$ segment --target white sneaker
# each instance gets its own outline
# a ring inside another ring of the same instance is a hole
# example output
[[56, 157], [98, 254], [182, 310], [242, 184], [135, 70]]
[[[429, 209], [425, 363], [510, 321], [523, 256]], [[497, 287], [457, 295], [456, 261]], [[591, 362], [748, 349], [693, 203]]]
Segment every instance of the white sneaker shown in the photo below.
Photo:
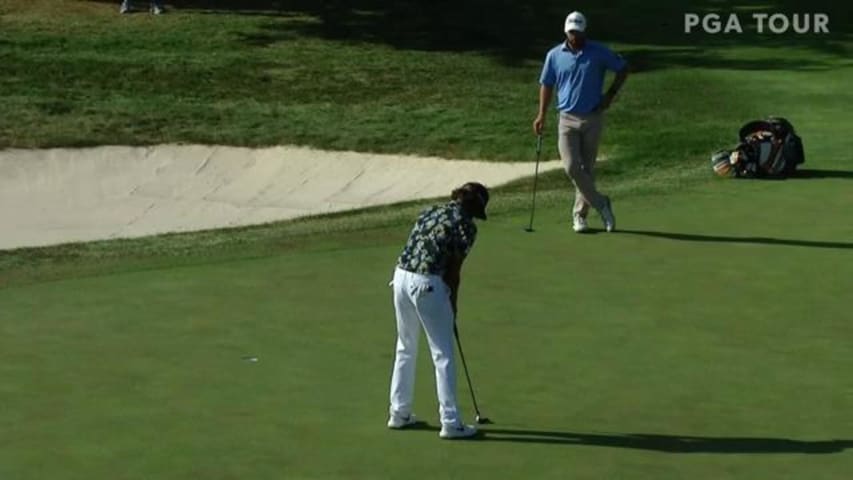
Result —
[[605, 197], [605, 203], [600, 212], [605, 228], [607, 232], [613, 232], [615, 229], [615, 217], [612, 210], [611, 202], [609, 197]]
[[475, 436], [478, 432], [476, 426], [470, 425], [459, 424], [457, 425], [443, 425], [439, 435], [443, 439], [456, 439], [469, 438]]
[[164, 9], [162, 7], [154, 5], [151, 9], [151, 13], [155, 15], [160, 15], [164, 13]]
[[578, 214], [573, 214], [573, 228], [574, 232], [578, 233], [582, 233], [588, 231], [588, 225], [586, 219]]
[[393, 429], [402, 429], [417, 423], [416, 415], [410, 414], [405, 417], [397, 416], [392, 414], [389, 418], [387, 424], [388, 428]]
[[129, 4], [127, 0], [125, 0], [121, 3], [120, 10], [120, 14], [125, 14], [129, 12], [130, 8]]

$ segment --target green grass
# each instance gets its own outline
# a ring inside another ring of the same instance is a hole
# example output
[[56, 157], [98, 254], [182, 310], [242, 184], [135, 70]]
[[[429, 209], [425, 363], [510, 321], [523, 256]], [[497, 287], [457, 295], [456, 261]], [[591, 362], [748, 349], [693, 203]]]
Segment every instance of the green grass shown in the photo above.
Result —
[[[808, 229], [792, 230], [791, 219], [812, 219], [814, 208], [797, 197], [804, 192], [822, 205], [822, 216], [841, 216], [851, 200], [845, 177], [749, 185], [725, 182], [676, 195], [619, 204], [622, 234], [571, 235], [558, 210], [544, 209], [533, 234], [523, 234], [524, 215], [510, 215], [482, 224], [479, 243], [466, 265], [459, 324], [482, 410], [496, 421], [483, 441], [458, 445], [439, 442], [435, 431], [389, 432], [383, 426], [394, 332], [387, 280], [408, 226], [391, 227], [357, 245], [346, 236], [331, 244], [248, 259], [125, 271], [0, 289], [0, 314], [4, 409], [1, 463], [9, 478], [372, 478], [394, 476], [428, 478], [448, 473], [463, 478], [601, 478], [845, 478], [853, 462], [853, 438], [845, 420], [853, 399], [846, 372], [853, 368], [847, 346], [850, 333], [849, 312], [851, 226], [838, 222], [810, 222]], [[415, 410], [434, 427], [434, 392], [427, 353], [421, 352]], [[468, 419], [472, 409], [463, 383], [459, 398]], [[721, 197], [740, 208], [720, 209]], [[258, 356], [259, 363], [244, 362], [243, 356]]]
[[[571, 235], [566, 219], [570, 193], [560, 172], [540, 177], [535, 234], [525, 234], [530, 178], [498, 190], [466, 267], [460, 301], [460, 330], [482, 410], [497, 422], [480, 442], [440, 443], [434, 430], [389, 433], [384, 427], [394, 330], [387, 280], [420, 202], [247, 228], [0, 252], [0, 479], [56, 478], [584, 478], [665, 479], [848, 478], [853, 466], [849, 293], [853, 284], [850, 170], [850, 42], [839, 7], [833, 7], [833, 36], [828, 39], [683, 36], [677, 26], [682, 2], [648, 5], [625, 1], [617, 7], [590, 7], [604, 38], [638, 65], [609, 116], [600, 186], [613, 196], [621, 234]], [[32, 147], [126, 143], [197, 142], [248, 145], [295, 143], [331, 148], [431, 154], [494, 160], [532, 160], [538, 56], [497, 48], [423, 48], [438, 39], [387, 26], [368, 37], [351, 22], [370, 22], [370, 15], [343, 16], [344, 36], [321, 34], [323, 22], [314, 9], [297, 7], [286, 16], [188, 10], [161, 17], [116, 15], [116, 2], [0, 1], [0, 147]], [[740, 123], [769, 113], [791, 118], [804, 140], [810, 178], [750, 182], [713, 180], [706, 163], [710, 151], [733, 144]], [[434, 386], [425, 344], [419, 361], [416, 412], [435, 427]], [[458, 395], [467, 418], [472, 410], [463, 380]], [[697, 11], [727, 8], [719, 2], [697, 2]], [[797, 9], [793, 2], [770, 2], [761, 8]], [[659, 29], [640, 30], [645, 19], [664, 23]], [[556, 156], [550, 137], [545, 156]]]
[[[324, 23], [308, 9], [296, 9], [283, 16], [243, 15], [227, 10], [209, 15], [197, 10], [156, 17], [144, 14], [117, 16], [115, 2], [5, 0], [0, 42], [0, 99], [6, 113], [0, 120], [0, 147], [33, 147], [106, 144], [207, 143], [243, 145], [303, 144], [324, 148], [413, 153], [492, 160], [531, 160], [530, 126], [537, 107], [537, 81], [545, 49], [561, 40], [559, 30], [536, 37], [537, 52], [508, 58], [483, 49], [443, 51], [401, 49], [393, 42], [371, 41], [371, 37], [334, 38], [316, 32]], [[788, 69], [784, 82], [809, 83], [809, 73], [845, 81], [845, 70], [830, 70], [848, 60], [850, 51], [843, 32], [834, 34], [836, 48], [811, 48], [795, 37], [797, 48], [753, 44], [755, 36], [744, 36], [742, 43], [695, 45], [702, 37], [688, 37], [673, 25], [666, 42], [628, 24], [615, 31], [602, 30], [601, 38], [626, 55], [638, 70], [612, 111], [612, 128], [605, 138], [604, 152], [619, 154], [621, 169], [632, 170], [663, 158], [695, 161], [731, 138], [732, 125], [766, 112], [764, 85], [777, 82], [776, 68]], [[788, 115], [795, 111], [784, 96], [773, 102], [775, 114]], [[649, 142], [667, 133], [674, 139], [668, 142]], [[702, 135], [684, 136], [693, 123]], [[617, 20], [614, 12], [601, 12], [608, 21]], [[667, 6], [668, 18], [682, 6]]]

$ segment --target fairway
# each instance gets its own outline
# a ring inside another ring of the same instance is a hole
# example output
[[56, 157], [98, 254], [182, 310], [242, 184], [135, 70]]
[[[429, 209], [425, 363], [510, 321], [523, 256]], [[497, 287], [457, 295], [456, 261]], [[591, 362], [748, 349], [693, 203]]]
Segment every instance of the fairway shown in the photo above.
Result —
[[[389, 279], [419, 210], [447, 196], [400, 196], [420, 200], [258, 225], [0, 251], [0, 480], [187, 479], [644, 479], [664, 480], [849, 479], [853, 470], [852, 304], [853, 278], [853, 166], [850, 7], [829, 1], [693, 2], [624, 0], [585, 8], [595, 37], [624, 55], [633, 71], [609, 112], [596, 175], [601, 189], [613, 198], [617, 232], [606, 233], [593, 213], [590, 234], [573, 234], [569, 209], [572, 190], [562, 170], [539, 174], [533, 233], [527, 233], [533, 177], [492, 189], [488, 214], [462, 272], [458, 327], [481, 413], [496, 422], [471, 441], [440, 440], [434, 377], [425, 338], [420, 343], [414, 413], [426, 424], [408, 431], [388, 430], [388, 395], [396, 334]], [[319, 1], [167, 2], [167, 15], [118, 15], [118, 1], [0, 0], [0, 149], [32, 149], [33, 158], [50, 148], [151, 149], [161, 145], [320, 149], [332, 164], [345, 152], [532, 163], [538, 78], [545, 50], [557, 43], [568, 6], [560, 2], [463, 2], [448, 15], [440, 2]], [[733, 147], [741, 124], [768, 115], [786, 116], [803, 139], [806, 161], [798, 175], [783, 181], [714, 178], [708, 160], [714, 150]], [[699, 13], [827, 11], [831, 35], [684, 35], [681, 22], [687, 10]], [[61, 202], [66, 181], [40, 182], [0, 207], [15, 213], [28, 192], [52, 192]], [[458, 405], [466, 422], [474, 422], [474, 407], [458, 361]], [[555, 115], [547, 120], [542, 161], [557, 160]], [[25, 219], [52, 225], [51, 217], [36, 210]], [[379, 173], [418, 175], [383, 165]], [[71, 161], [66, 179], [84, 177]], [[282, 166], [281, 178], [300, 183]], [[121, 172], [121, 160], [107, 158]]]

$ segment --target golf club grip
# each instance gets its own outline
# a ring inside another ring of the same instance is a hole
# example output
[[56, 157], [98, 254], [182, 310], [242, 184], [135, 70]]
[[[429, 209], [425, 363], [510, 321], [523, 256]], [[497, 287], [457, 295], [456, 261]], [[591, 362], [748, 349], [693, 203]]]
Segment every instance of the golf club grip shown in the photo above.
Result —
[[543, 139], [543, 138], [542, 134], [538, 134], [537, 139], [537, 146], [536, 148], [537, 152], [537, 156], [541, 151]]

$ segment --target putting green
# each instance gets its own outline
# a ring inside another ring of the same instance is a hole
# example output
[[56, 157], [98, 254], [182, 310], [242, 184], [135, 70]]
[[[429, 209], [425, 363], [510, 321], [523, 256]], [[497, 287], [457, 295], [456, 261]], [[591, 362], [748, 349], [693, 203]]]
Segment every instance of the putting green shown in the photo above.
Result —
[[[443, 475], [461, 478], [782, 478], [790, 475], [844, 478], [853, 463], [853, 435], [846, 422], [853, 398], [848, 292], [853, 288], [853, 227], [842, 219], [850, 202], [849, 174], [824, 169], [824, 177], [773, 182], [718, 181], [673, 196], [637, 196], [614, 200], [620, 233], [573, 235], [561, 209], [540, 209], [534, 234], [524, 233], [525, 215], [501, 216], [481, 225], [480, 239], [464, 269], [460, 306], [460, 332], [483, 413], [496, 421], [480, 441], [456, 443], [437, 438], [433, 379], [424, 344], [420, 356], [415, 410], [432, 428], [394, 433], [384, 427], [394, 331], [387, 280], [408, 227], [392, 228], [370, 246], [332, 245], [263, 258], [54, 281], [0, 290], [0, 314], [4, 413], [0, 471], [12, 478], [431, 478]], [[462, 375], [458, 397], [468, 418], [474, 417]]]

